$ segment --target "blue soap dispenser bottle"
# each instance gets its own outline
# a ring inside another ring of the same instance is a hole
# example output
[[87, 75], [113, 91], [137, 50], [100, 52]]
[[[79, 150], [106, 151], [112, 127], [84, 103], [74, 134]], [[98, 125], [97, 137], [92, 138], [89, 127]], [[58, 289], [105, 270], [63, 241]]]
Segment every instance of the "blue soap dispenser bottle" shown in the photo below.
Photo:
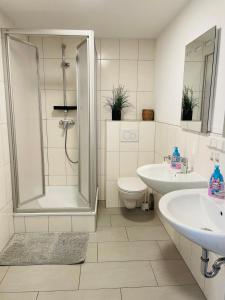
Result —
[[175, 146], [172, 154], [171, 163], [171, 167], [175, 169], [180, 169], [181, 167], [181, 159], [179, 150], [177, 146]]
[[225, 198], [224, 184], [224, 180], [223, 175], [222, 175], [220, 170], [219, 165], [216, 164], [215, 167], [214, 171], [211, 176], [210, 178], [208, 190], [208, 195], [216, 198], [223, 199]]

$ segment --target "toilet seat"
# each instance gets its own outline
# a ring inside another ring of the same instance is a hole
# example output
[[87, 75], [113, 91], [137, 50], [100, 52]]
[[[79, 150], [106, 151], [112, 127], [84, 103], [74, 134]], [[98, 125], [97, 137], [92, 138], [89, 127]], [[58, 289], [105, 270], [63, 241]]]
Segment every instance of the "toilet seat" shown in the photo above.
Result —
[[146, 191], [147, 187], [142, 181], [139, 177], [122, 177], [118, 179], [118, 186], [120, 190], [126, 193], [142, 193]]

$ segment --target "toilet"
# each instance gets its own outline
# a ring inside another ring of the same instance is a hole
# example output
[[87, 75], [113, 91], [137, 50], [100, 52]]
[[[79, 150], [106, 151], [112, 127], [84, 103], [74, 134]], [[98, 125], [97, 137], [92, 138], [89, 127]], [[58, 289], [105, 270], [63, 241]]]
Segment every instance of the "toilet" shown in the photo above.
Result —
[[134, 207], [140, 206], [141, 202], [146, 199], [147, 195], [147, 187], [142, 181], [139, 177], [120, 177], [122, 178], [118, 178], [118, 183], [117, 181], [119, 193], [120, 198], [123, 202], [126, 208], [131, 209], [136, 208]]

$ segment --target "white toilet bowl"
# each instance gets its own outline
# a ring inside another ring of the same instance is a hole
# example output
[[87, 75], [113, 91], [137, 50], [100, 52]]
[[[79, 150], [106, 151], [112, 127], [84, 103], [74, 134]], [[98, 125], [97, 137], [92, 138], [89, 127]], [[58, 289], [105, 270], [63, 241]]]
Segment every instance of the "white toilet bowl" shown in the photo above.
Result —
[[118, 185], [119, 194], [120, 198], [123, 202], [126, 208], [131, 209], [135, 208], [140, 202], [144, 200], [147, 194], [147, 186], [143, 183], [141, 179], [137, 177], [122, 177], [120, 178], [119, 178], [117, 183]]

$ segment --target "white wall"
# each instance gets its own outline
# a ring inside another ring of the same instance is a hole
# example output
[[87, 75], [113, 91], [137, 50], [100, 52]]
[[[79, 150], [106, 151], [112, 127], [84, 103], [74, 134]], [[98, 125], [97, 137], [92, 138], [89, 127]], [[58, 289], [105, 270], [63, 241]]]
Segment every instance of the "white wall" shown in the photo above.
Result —
[[221, 38], [219, 62], [216, 91], [214, 121], [213, 122], [213, 133], [221, 133], [222, 129], [225, 109], [225, 103], [224, 99], [225, 91], [225, 54], [225, 4], [225, 0], [193, 0], [161, 34], [157, 40], [156, 46], [155, 79], [155, 98], [156, 120], [161, 122], [165, 122], [171, 124], [179, 125], [180, 121], [183, 77], [185, 50], [185, 45], [189, 43], [203, 33], [215, 25], [222, 29]]
[[[2, 50], [1, 39], [0, 42], [0, 252], [11, 236], [13, 232], [12, 202], [11, 183], [10, 166], [9, 155], [8, 136], [6, 116], [6, 108], [4, 78], [3, 74], [2, 55]], [[6, 27], [10, 25], [10, 24], [6, 17], [0, 14], [0, 27]]]
[[128, 91], [129, 97], [129, 102], [133, 105], [123, 113], [123, 120], [141, 120], [141, 113], [143, 108], [154, 108], [153, 97], [155, 44], [154, 40], [122, 39], [97, 39], [98, 65], [97, 91], [98, 101], [97, 115], [98, 121], [98, 133], [99, 141], [98, 145], [99, 163], [99, 172], [100, 200], [106, 200], [105, 185], [105, 175], [106, 170], [105, 165], [105, 151], [106, 147], [105, 138], [105, 120], [111, 120], [112, 116], [109, 108], [105, 106], [106, 98], [112, 95], [112, 89], [120, 84], [124, 85]]

